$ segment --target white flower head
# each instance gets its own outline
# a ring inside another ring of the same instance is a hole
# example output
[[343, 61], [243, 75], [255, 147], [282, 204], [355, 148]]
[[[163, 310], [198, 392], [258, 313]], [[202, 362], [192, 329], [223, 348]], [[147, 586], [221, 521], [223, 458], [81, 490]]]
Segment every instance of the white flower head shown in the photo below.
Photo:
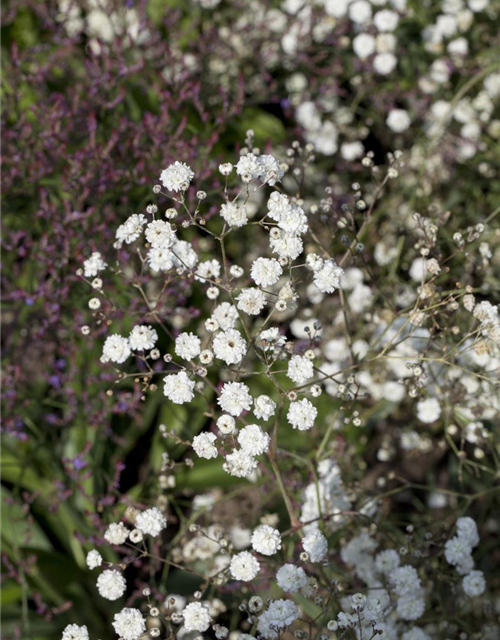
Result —
[[168, 249], [173, 245], [176, 239], [175, 232], [169, 222], [162, 220], [156, 220], [149, 223], [146, 227], [145, 236], [147, 241], [154, 248]]
[[110, 544], [115, 545], [122, 545], [127, 539], [129, 534], [129, 530], [123, 523], [119, 522], [120, 523], [113, 523], [109, 525], [104, 535], [105, 540]]
[[238, 319], [238, 312], [235, 306], [228, 302], [223, 302], [217, 306], [212, 314], [212, 318], [217, 322], [220, 329], [224, 331], [231, 329], [233, 329]]
[[89, 640], [89, 635], [87, 627], [85, 625], [81, 626], [75, 624], [67, 625], [63, 631], [61, 640]]
[[106, 570], [97, 578], [97, 587], [100, 595], [106, 599], [113, 601], [118, 599], [125, 593], [126, 587], [126, 582], [122, 574], [115, 570]]
[[212, 622], [212, 619], [210, 615], [208, 606], [199, 602], [194, 602], [189, 604], [183, 609], [182, 614], [184, 621], [184, 627], [188, 632], [195, 631], [202, 633], [208, 630]]
[[102, 258], [101, 254], [99, 252], [95, 252], [83, 263], [84, 275], [87, 278], [89, 278], [97, 276], [99, 272], [103, 271], [108, 265]]
[[249, 315], [257, 315], [262, 311], [266, 304], [266, 295], [260, 289], [254, 288], [244, 288], [237, 297], [238, 305], [238, 309]]
[[113, 626], [117, 635], [125, 640], [135, 640], [141, 636], [146, 630], [146, 625], [142, 614], [139, 609], [131, 608], [125, 608], [115, 615], [114, 618]]
[[317, 410], [308, 399], [305, 398], [297, 401], [291, 402], [287, 415], [288, 422], [292, 425], [293, 428], [300, 430], [308, 430], [312, 428], [317, 415]]
[[248, 220], [247, 212], [245, 204], [238, 204], [234, 202], [229, 202], [225, 203], [221, 206], [221, 216], [230, 227], [241, 227], [247, 224]]
[[282, 566], [278, 571], [276, 575], [277, 584], [285, 591], [292, 593], [296, 592], [305, 587], [308, 581], [306, 574], [302, 568], [290, 563], [289, 563]]
[[220, 274], [221, 270], [221, 266], [219, 261], [215, 260], [211, 260], [205, 261], [199, 264], [196, 272], [195, 279], [203, 283], [204, 283], [208, 280], [214, 280], [218, 278]]
[[430, 397], [420, 401], [417, 404], [417, 416], [420, 421], [426, 423], [433, 423], [440, 417], [441, 413], [441, 407], [438, 400], [435, 398]]
[[231, 559], [230, 570], [232, 577], [236, 580], [248, 582], [254, 579], [259, 572], [260, 568], [260, 564], [250, 552], [246, 551], [242, 551]]
[[254, 457], [243, 450], [236, 449], [231, 454], [227, 455], [223, 468], [228, 474], [234, 476], [234, 477], [247, 478], [254, 472], [257, 467], [257, 462]]
[[216, 439], [216, 435], [212, 433], [202, 433], [194, 437], [192, 444], [193, 448], [196, 453], [200, 458], [209, 459], [216, 458], [218, 454], [217, 448], [213, 445]]
[[94, 549], [89, 552], [86, 557], [86, 561], [87, 565], [91, 570], [100, 566], [101, 566], [103, 560], [101, 555], [98, 551]]
[[230, 382], [223, 385], [220, 396], [217, 401], [222, 410], [233, 416], [239, 416], [244, 411], [250, 410], [252, 399], [248, 387], [244, 383], [236, 382]]
[[302, 545], [304, 549], [309, 556], [309, 560], [314, 563], [323, 561], [328, 552], [328, 544], [324, 535], [318, 530], [316, 530], [307, 535], [302, 541]]
[[116, 239], [120, 245], [124, 242], [129, 245], [136, 240], [142, 235], [143, 229], [147, 222], [147, 218], [142, 214], [133, 214], [122, 224], [118, 228], [116, 232]]
[[155, 329], [148, 325], [138, 325], [132, 328], [129, 338], [129, 345], [132, 350], [137, 351], [149, 350], [153, 349], [158, 339], [158, 335]]
[[292, 624], [299, 616], [299, 611], [294, 601], [283, 599], [271, 601], [267, 609], [259, 618], [257, 629], [262, 636], [269, 640], [276, 640], [278, 637], [278, 630], [284, 629]]
[[253, 533], [251, 538], [252, 548], [257, 552], [263, 555], [270, 556], [274, 555], [281, 547], [281, 537], [279, 531], [272, 526], [264, 524], [256, 528]]
[[288, 364], [287, 376], [294, 382], [299, 385], [304, 383], [314, 376], [314, 371], [313, 362], [305, 356], [295, 355], [291, 357], [291, 358]]
[[246, 342], [238, 331], [234, 329], [229, 329], [229, 330], [219, 332], [215, 337], [213, 343], [213, 351], [216, 358], [224, 361], [227, 365], [236, 364], [240, 362], [244, 356], [247, 350], [247, 346]]
[[248, 154], [241, 156], [236, 166], [236, 171], [243, 181], [244, 182], [249, 182], [256, 178], [260, 175], [261, 171], [261, 167], [257, 157], [252, 153], [248, 153]]
[[201, 341], [195, 334], [184, 332], [177, 337], [175, 341], [175, 354], [188, 361], [191, 361], [201, 353]]
[[160, 176], [160, 181], [165, 188], [171, 191], [179, 192], [187, 190], [194, 176], [194, 173], [188, 165], [182, 162], [176, 161], [163, 170]]
[[236, 424], [234, 419], [231, 415], [224, 414], [218, 418], [216, 423], [218, 428], [223, 435], [230, 435], [236, 431]]
[[182, 371], [176, 374], [167, 375], [164, 379], [164, 395], [176, 404], [183, 404], [191, 401], [194, 397], [194, 392], [195, 382], [191, 380], [185, 371]]
[[157, 536], [167, 527], [167, 520], [162, 512], [157, 507], [153, 507], [142, 512], [137, 515], [135, 525], [143, 534], [147, 534], [153, 537]]
[[267, 420], [274, 415], [276, 408], [276, 404], [269, 396], [265, 395], [260, 395], [255, 399], [254, 404], [253, 413], [258, 419]]
[[264, 432], [258, 424], [249, 424], [240, 431], [237, 438], [239, 444], [244, 452], [252, 456], [257, 456], [263, 454], [269, 449], [270, 439], [269, 435]]
[[467, 575], [463, 578], [462, 583], [463, 588], [465, 593], [470, 597], [475, 597], [479, 596], [483, 594], [486, 588], [486, 584], [483, 573], [478, 570], [473, 570]]
[[314, 274], [313, 283], [322, 293], [333, 293], [336, 289], [340, 289], [341, 285], [341, 278], [344, 272], [342, 268], [336, 264], [335, 260], [326, 260], [321, 269], [317, 270]]
[[258, 286], [267, 287], [274, 285], [279, 279], [283, 272], [282, 268], [278, 261], [274, 259], [258, 258], [253, 263], [251, 269], [251, 277]]
[[103, 352], [101, 358], [102, 363], [112, 362], [120, 364], [126, 361], [131, 354], [130, 344], [128, 339], [116, 334], [107, 337], [103, 346]]

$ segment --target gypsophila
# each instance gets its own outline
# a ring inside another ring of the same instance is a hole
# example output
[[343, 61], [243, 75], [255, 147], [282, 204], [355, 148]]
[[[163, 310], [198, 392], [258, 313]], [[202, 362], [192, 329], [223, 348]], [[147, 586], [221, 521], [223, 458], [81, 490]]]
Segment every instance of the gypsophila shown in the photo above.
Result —
[[135, 523], [137, 528], [144, 534], [150, 535], [154, 537], [159, 535], [167, 525], [167, 520], [161, 511], [157, 508], [153, 507], [138, 514]]
[[257, 552], [263, 555], [270, 556], [274, 555], [281, 547], [281, 537], [278, 530], [268, 525], [261, 525], [254, 530], [251, 538], [252, 548]]
[[193, 171], [191, 169], [187, 164], [177, 161], [163, 170], [160, 176], [160, 181], [165, 188], [171, 191], [178, 192], [187, 190], [194, 175]]
[[260, 569], [259, 563], [250, 552], [244, 551], [232, 557], [230, 565], [230, 570], [232, 577], [236, 580], [247, 582], [253, 580], [258, 573]]
[[112, 623], [116, 633], [124, 640], [135, 640], [141, 636], [146, 630], [146, 625], [143, 617], [140, 611], [134, 608], [125, 608], [117, 614], [115, 614], [113, 623]]
[[106, 570], [97, 578], [97, 587], [100, 595], [106, 599], [113, 601], [119, 599], [124, 593], [126, 589], [126, 582], [122, 574], [115, 570]]

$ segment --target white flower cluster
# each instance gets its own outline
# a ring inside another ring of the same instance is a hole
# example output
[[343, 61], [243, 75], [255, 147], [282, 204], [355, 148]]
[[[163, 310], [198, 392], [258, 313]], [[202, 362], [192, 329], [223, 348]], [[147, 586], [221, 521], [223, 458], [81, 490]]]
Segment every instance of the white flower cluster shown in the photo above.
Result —
[[[240, 606], [263, 640], [278, 640], [298, 618], [307, 615], [304, 599], [322, 607], [337, 590], [329, 578], [334, 549], [329, 536], [335, 533], [346, 581], [356, 589], [365, 584], [367, 593], [335, 598], [340, 604], [326, 628], [343, 638], [348, 628], [358, 637], [415, 640], [431, 639], [423, 619], [432, 600], [432, 583], [417, 561], [420, 556], [405, 549], [379, 548], [382, 512], [376, 496], [360, 503], [361, 470], [346, 471], [342, 454], [360, 444], [345, 437], [344, 425], [362, 428], [365, 412], [356, 410], [366, 399], [385, 416], [408, 405], [416, 410], [409, 424], [382, 432], [375, 456], [382, 465], [398, 455], [432, 454], [433, 436], [449, 413], [442, 408], [452, 398], [448, 388], [460, 381], [459, 403], [468, 394], [490, 398], [472, 371], [462, 374], [486, 337], [495, 343], [499, 325], [498, 309], [488, 302], [476, 303], [471, 293], [463, 299], [464, 312], [454, 297], [447, 299], [433, 282], [444, 275], [444, 261], [424, 252], [403, 262], [404, 291], [396, 293], [394, 311], [378, 313], [375, 306], [378, 294], [360, 260], [358, 266], [343, 267], [353, 246], [351, 238], [341, 240], [347, 250], [338, 263], [316, 239], [315, 208], [299, 197], [289, 197], [275, 187], [287, 170], [270, 155], [242, 154], [234, 171], [244, 184], [230, 192], [231, 164], [220, 165], [220, 172], [226, 179], [224, 202], [203, 213], [205, 195], [199, 195], [195, 213], [188, 210], [188, 190], [195, 174], [185, 164], [175, 163], [163, 171], [161, 181], [178, 207], [166, 210], [168, 221], [156, 219], [157, 208], [129, 217], [117, 234], [116, 247], [129, 259], [127, 246], [143, 238], [147, 252], [140, 271], [146, 281], [149, 264], [153, 283], [140, 291], [147, 304], [147, 324], [136, 324], [126, 338], [114, 332], [105, 339], [101, 361], [123, 364], [132, 356], [141, 367], [135, 382], [153, 393], [158, 386], [173, 405], [193, 403], [192, 412], [203, 417], [202, 428], [186, 437], [162, 424], [161, 435], [195, 451], [185, 459], [186, 467], [205, 464], [251, 483], [257, 502], [281, 496], [291, 527], [282, 529], [282, 513], [269, 513], [250, 524], [245, 508], [232, 525], [217, 523], [222, 490], [209, 490], [185, 501], [192, 515], [179, 518], [182, 534], [174, 538], [171, 560], [175, 567], [208, 577], [213, 587], [229, 585], [227, 592], [252, 590], [256, 584], [284, 597], [265, 602], [256, 595]], [[124, 518], [134, 529], [119, 521], [109, 525], [103, 537], [119, 553], [137, 544], [142, 557], [147, 557], [151, 535], [160, 547], [167, 521], [162, 509], [155, 507], [139, 511], [129, 508]], [[474, 569], [472, 551], [479, 541], [476, 524], [469, 518], [458, 519], [456, 536], [445, 544], [444, 556], [462, 577], [463, 594], [472, 599], [487, 590], [483, 573]], [[227, 640], [230, 631], [214, 622], [225, 603], [201, 600], [201, 589], [190, 603], [185, 598], [167, 606], [172, 624], [180, 627], [179, 635], [213, 633], [218, 640]], [[425, 326], [426, 306], [467, 314], [472, 327], [449, 377], [442, 364], [452, 349], [439, 349], [434, 359], [436, 333]], [[382, 37], [394, 30], [404, 9], [356, 0], [346, 4], [349, 18], [359, 26], [359, 36]], [[197, 321], [177, 309], [171, 326], [165, 328], [160, 304], [148, 299], [176, 277], [198, 297], [205, 295]], [[90, 570], [105, 565], [96, 582], [101, 596], [114, 602], [128, 589], [119, 565], [107, 565], [95, 548], [86, 555]], [[489, 409], [473, 410], [456, 405], [457, 423], [465, 419], [464, 442], [476, 445], [488, 437]], [[145, 632], [146, 617], [140, 610], [127, 608], [115, 615], [114, 629], [125, 640], [135, 640]], [[239, 264], [228, 239], [240, 233], [246, 238], [261, 232], [269, 243], [265, 248], [251, 245]], [[304, 440], [320, 436], [312, 458], [300, 450], [287, 457], [286, 439]], [[164, 490], [175, 486], [176, 477], [166, 473], [180, 464], [164, 453], [160, 484]], [[386, 124], [400, 134], [410, 125], [406, 111], [393, 109]], [[375, 260], [382, 270], [394, 259], [381, 239], [375, 250]], [[91, 277], [107, 266], [97, 253], [83, 269]], [[80, 626], [65, 632], [68, 639], [87, 640]], [[356, 531], [347, 543], [338, 531], [349, 523]], [[373, 36], [362, 13], [373, 15], [378, 34]], [[327, 426], [318, 417], [331, 405]], [[189, 227], [190, 243], [176, 237]], [[349, 322], [363, 330], [351, 338]], [[428, 225], [420, 236], [432, 237], [434, 231]], [[266, 490], [274, 475], [276, 492]], [[169, 352], [159, 353], [165, 341], [171, 345]], [[256, 640], [245, 632], [239, 640]], [[328, 403], [317, 400], [326, 391]], [[285, 477], [292, 465], [300, 469]]]
[[461, 517], [456, 521], [457, 534], [445, 543], [445, 557], [448, 563], [454, 567], [460, 575], [464, 576], [462, 584], [465, 593], [471, 597], [480, 595], [485, 592], [486, 583], [482, 572], [474, 569], [474, 561], [472, 555], [472, 551], [479, 543], [479, 537], [476, 523], [471, 517]]

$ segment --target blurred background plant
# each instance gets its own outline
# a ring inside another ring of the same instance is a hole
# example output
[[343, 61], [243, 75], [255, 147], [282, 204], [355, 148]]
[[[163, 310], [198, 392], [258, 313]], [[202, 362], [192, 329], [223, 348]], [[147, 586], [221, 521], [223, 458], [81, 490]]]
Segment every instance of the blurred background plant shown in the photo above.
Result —
[[[373, 2], [369, 17], [356, 12], [349, 2], [248, 0], [59, 1], [12, 1], [2, 6], [3, 322], [3, 450], [2, 454], [3, 566], [2, 606], [5, 638], [57, 638], [69, 620], [93, 625], [94, 633], [106, 634], [110, 617], [106, 603], [96, 604], [94, 578], [85, 570], [85, 551], [100, 530], [103, 507], [134, 500], [147, 502], [158, 490], [163, 448], [157, 424], [189, 426], [190, 436], [203, 428], [205, 418], [166, 408], [157, 395], [141, 401], [141, 391], [133, 382], [105, 395], [115, 379], [98, 365], [104, 328], [83, 339], [82, 285], [75, 272], [94, 249], [112, 248], [116, 225], [151, 202], [151, 187], [162, 169], [175, 159], [189, 163], [208, 194], [219, 187], [214, 169], [231, 155], [249, 127], [261, 149], [301, 139], [317, 146], [317, 162], [310, 178], [322, 191], [327, 184], [333, 210], [348, 202], [352, 182], [362, 178], [361, 158], [370, 150], [376, 165], [384, 162], [387, 152], [403, 148], [408, 168], [380, 206], [378, 238], [397, 243], [396, 234], [413, 211], [432, 212], [444, 223], [449, 209], [457, 227], [493, 220], [483, 278], [478, 285], [485, 294], [498, 292], [500, 256], [497, 221], [500, 187], [497, 177], [500, 157], [498, 4], [494, 2]], [[192, 500], [192, 490], [236, 485], [209, 462], [177, 477], [176, 500]], [[174, 287], [163, 312], [173, 324], [195, 312], [190, 290]], [[419, 480], [431, 487], [444, 486], [460, 462], [447, 456], [438, 467], [422, 465]], [[351, 426], [344, 435], [367, 465], [377, 466], [373, 442], [359, 438]], [[476, 467], [460, 491], [479, 494], [489, 485]], [[401, 511], [417, 508], [425, 494], [403, 494]], [[488, 492], [478, 511], [486, 525], [495, 503]], [[382, 420], [387, 407], [373, 407], [372, 420]], [[392, 20], [375, 19], [383, 8], [397, 14]], [[179, 447], [174, 456], [182, 461], [186, 449]], [[138, 322], [148, 309], [136, 308]]]

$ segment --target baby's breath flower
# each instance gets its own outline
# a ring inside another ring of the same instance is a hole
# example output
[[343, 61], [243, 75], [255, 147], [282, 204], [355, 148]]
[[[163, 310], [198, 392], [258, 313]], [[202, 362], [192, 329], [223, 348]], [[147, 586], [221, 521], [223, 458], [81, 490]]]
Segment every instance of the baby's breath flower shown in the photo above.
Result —
[[195, 382], [191, 380], [185, 371], [182, 371], [176, 374], [167, 375], [164, 379], [164, 395], [176, 404], [183, 404], [191, 401], [194, 397], [194, 392]]
[[187, 164], [177, 161], [163, 170], [160, 176], [160, 180], [163, 186], [168, 190], [178, 192], [187, 190], [194, 175], [193, 171], [191, 169]]
[[247, 582], [253, 580], [259, 572], [260, 566], [258, 562], [250, 552], [244, 551], [232, 557], [230, 565], [230, 570], [232, 577], [236, 580]]

